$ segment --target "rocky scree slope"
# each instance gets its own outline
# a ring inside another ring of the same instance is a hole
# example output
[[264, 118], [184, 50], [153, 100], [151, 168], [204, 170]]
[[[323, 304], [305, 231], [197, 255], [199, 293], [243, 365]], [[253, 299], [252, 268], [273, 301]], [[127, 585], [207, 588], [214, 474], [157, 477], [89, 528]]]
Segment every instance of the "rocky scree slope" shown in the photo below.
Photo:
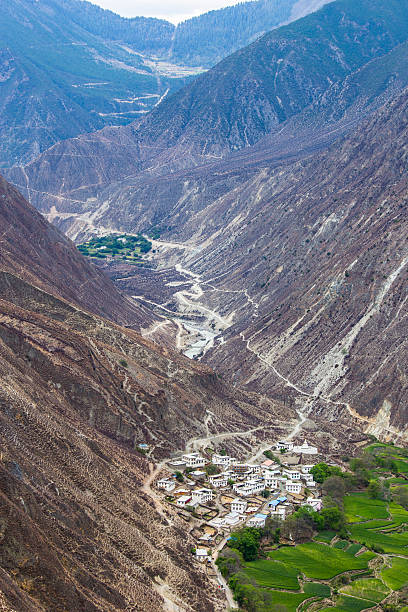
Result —
[[[408, 39], [408, 22], [404, 3], [400, 0], [353, 3], [349, 0], [339, 0], [324, 7], [319, 11], [296, 22], [268, 33], [253, 44], [229, 57], [181, 91], [163, 101], [161, 105], [142, 119], [130, 125], [117, 129], [106, 129], [98, 133], [66, 141], [53, 147], [23, 169], [14, 169], [6, 174], [34, 204], [67, 231], [73, 220], [67, 220], [68, 213], [82, 218], [81, 225], [98, 226], [110, 203], [110, 191], [117, 196], [123, 180], [127, 198], [135, 181], [134, 203], [138, 212], [144, 214], [144, 200], [140, 187], [155, 177], [183, 171], [204, 163], [213, 162], [234, 151], [254, 144], [272, 132], [279, 132], [281, 124], [301, 114], [307, 108], [312, 109], [303, 126], [303, 130], [315, 131], [313, 106], [318, 105], [326, 92], [356, 73], [371, 61], [385, 56]], [[277, 137], [274, 152], [278, 151], [284, 137], [286, 150], [293, 155], [299, 148], [298, 131], [288, 127], [284, 135]], [[374, 100], [391, 87], [383, 81], [378, 92], [372, 92]], [[356, 103], [359, 99], [358, 91], [353, 88], [351, 96]], [[363, 91], [369, 89], [369, 81], [361, 83]], [[267, 142], [272, 149], [275, 135]], [[367, 99], [361, 109], [369, 106]], [[338, 113], [346, 112], [339, 106]], [[345, 101], [346, 110], [351, 103]], [[300, 147], [305, 147], [306, 137]]]
[[186, 249], [182, 265], [201, 275], [201, 286], [207, 290], [203, 299], [207, 306], [226, 316], [235, 310], [235, 324], [224, 333], [224, 342], [207, 354], [205, 360], [245, 387], [275, 394], [284, 390], [304, 399], [314, 413], [336, 420], [338, 412], [345, 410], [359, 418], [366, 431], [392, 439], [399, 436], [407, 440], [407, 317], [408, 231], [406, 218], [408, 197], [407, 162], [408, 89], [395, 100], [385, 105], [351, 135], [332, 146], [327, 152], [288, 166], [262, 170], [248, 181], [194, 215], [177, 232], [173, 231], [172, 238], [195, 246], [195, 253]]
[[[39, 215], [21, 200], [12, 188], [3, 183], [0, 204], [2, 220], [11, 219], [13, 203], [23, 221], [3, 240], [0, 264], [0, 506], [0, 585], [6, 609], [68, 611], [164, 610], [172, 601], [183, 610], [224, 610], [222, 595], [209, 583], [201, 569], [191, 565], [189, 556], [192, 543], [180, 518], [170, 510], [164, 511], [142, 488], [152, 465], [135, 450], [139, 442], [149, 442], [154, 457], [167, 457], [177, 449], [184, 450], [187, 440], [226, 430], [232, 432], [279, 425], [295, 417], [294, 410], [252, 393], [236, 393], [220, 382], [211, 369], [143, 340], [139, 335], [80, 308], [81, 296], [71, 304], [56, 293], [57, 281], [51, 294], [46, 287], [58, 278], [61, 263], [77, 257], [74, 247], [59, 235], [62, 248], [55, 249], [56, 229], [43, 227], [32, 241], [37, 257], [31, 267], [18, 255], [25, 245], [30, 227], [37, 232]], [[86, 262], [80, 270], [82, 282], [88, 270], [90, 288], [96, 280]], [[70, 269], [72, 293], [76, 288], [78, 270]]]

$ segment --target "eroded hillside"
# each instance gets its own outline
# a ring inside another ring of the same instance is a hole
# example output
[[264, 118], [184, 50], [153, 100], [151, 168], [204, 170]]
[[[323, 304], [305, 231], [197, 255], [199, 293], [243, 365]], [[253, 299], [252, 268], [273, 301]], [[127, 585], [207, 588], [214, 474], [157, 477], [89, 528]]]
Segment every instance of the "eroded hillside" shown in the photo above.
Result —
[[[205, 440], [220, 432], [232, 438], [232, 449], [245, 453], [247, 442], [245, 432], [254, 432], [259, 438], [297, 424], [295, 408], [253, 393], [236, 392], [219, 379], [208, 366], [198, 364], [153, 343], [83, 308], [84, 298], [79, 289], [86, 284], [91, 291], [114, 291], [109, 281], [82, 259], [75, 247], [46, 222], [3, 180], [0, 206], [3, 234], [0, 279], [0, 369], [1, 373], [0, 410], [1, 587], [6, 605], [19, 610], [162, 610], [175, 603], [183, 610], [221, 610], [224, 606], [221, 596], [199, 567], [191, 566], [189, 534], [175, 512], [160, 509], [146, 486], [153, 467], [151, 461], [170, 456], [196, 438]], [[140, 443], [148, 444], [150, 457], [144, 458], [137, 449]], [[69, 275], [69, 288], [62, 290]], [[66, 277], [59, 275], [65, 265]]]

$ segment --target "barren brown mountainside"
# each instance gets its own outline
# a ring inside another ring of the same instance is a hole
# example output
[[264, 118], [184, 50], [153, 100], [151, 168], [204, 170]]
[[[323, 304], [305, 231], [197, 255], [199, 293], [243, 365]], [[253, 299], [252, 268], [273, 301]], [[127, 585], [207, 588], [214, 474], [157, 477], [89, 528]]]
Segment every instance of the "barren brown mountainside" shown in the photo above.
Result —
[[[0, 203], [2, 242], [0, 266], [0, 541], [0, 586], [5, 610], [100, 611], [112, 612], [122, 610], [160, 611], [175, 603], [182, 610], [208, 611], [225, 609], [222, 595], [190, 559], [191, 539], [177, 514], [158, 505], [148, 486], [153, 461], [185, 449], [188, 440], [227, 432], [236, 453], [243, 453], [248, 447], [245, 432], [255, 430], [261, 436], [297, 422], [294, 408], [253, 393], [236, 392], [224, 384], [211, 369], [149, 342], [131, 330], [123, 328], [80, 307], [83, 296], [76, 298], [76, 289], [86, 283], [93, 292], [111, 285], [77, 254], [74, 246], [38, 216], [15, 190], [2, 181]], [[144, 458], [136, 449], [141, 442], [149, 444], [152, 458]]]
[[19, 192], [0, 176], [0, 222], [1, 234], [0, 265], [1, 269], [21, 276], [25, 280], [48, 292], [63, 298], [89, 311], [109, 318], [117, 322], [139, 330], [142, 326], [147, 328], [157, 320], [146, 308], [138, 308], [129, 300], [120, 294], [106, 276], [102, 274], [85, 260], [70, 241], [52, 226], [31, 206], [26, 202]]
[[397, 100], [384, 106], [351, 135], [331, 147], [327, 152], [285, 167], [264, 169], [245, 183], [190, 217], [186, 223], [171, 232], [171, 239], [186, 245], [181, 265], [196, 276], [204, 293], [198, 301], [227, 319], [234, 321], [222, 334], [222, 341], [204, 355], [205, 360], [246, 388], [266, 391], [273, 396], [284, 391], [303, 398], [311, 413], [330, 416], [344, 409], [357, 416], [366, 431], [392, 439], [400, 436], [407, 440], [407, 320], [408, 229], [407, 225], [408, 93], [406, 89]]
[[[365, 431], [388, 439], [407, 438], [407, 317], [408, 231], [406, 219], [408, 198], [407, 163], [408, 89], [374, 113], [371, 118], [325, 152], [291, 164], [263, 167], [245, 182], [198, 210], [182, 215], [178, 209], [166, 219], [169, 225], [156, 258], [159, 269], [145, 288], [140, 302], [148, 300], [176, 313], [201, 319], [200, 325], [208, 330], [216, 329], [218, 337], [204, 348], [201, 358], [243, 388], [261, 391], [272, 397], [289, 396], [297, 400], [305, 415], [335, 421], [344, 411], [358, 420]], [[139, 276], [125, 278], [116, 281], [130, 295], [138, 295]], [[185, 286], [170, 290], [167, 282], [174, 270], [175, 265]]]

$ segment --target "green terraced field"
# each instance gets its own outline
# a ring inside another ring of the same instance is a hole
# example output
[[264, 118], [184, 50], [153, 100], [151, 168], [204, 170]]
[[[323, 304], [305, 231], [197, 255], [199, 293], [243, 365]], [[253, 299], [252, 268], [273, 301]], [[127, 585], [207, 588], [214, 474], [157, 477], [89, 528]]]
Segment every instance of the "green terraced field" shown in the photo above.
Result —
[[373, 607], [373, 602], [368, 600], [364, 600], [342, 595], [337, 601], [335, 606], [331, 607], [324, 608], [318, 612], [359, 612], [362, 610]]
[[408, 559], [404, 559], [396, 557], [392, 558], [392, 566], [381, 571], [381, 576], [384, 582], [387, 586], [393, 590], [397, 590], [408, 584]]
[[388, 518], [387, 503], [384, 501], [371, 499], [363, 494], [352, 494], [345, 497], [344, 502], [346, 517], [347, 522], [359, 522], [366, 519], [384, 519]]
[[390, 503], [389, 508], [392, 520], [387, 521], [373, 520], [358, 524], [355, 523], [350, 525], [351, 538], [374, 548], [381, 548], [384, 552], [404, 555], [408, 555], [408, 529], [403, 525], [408, 525], [408, 512], [401, 507], [394, 503]]
[[248, 577], [255, 580], [260, 586], [293, 590], [299, 590], [298, 573], [297, 568], [285, 565], [279, 561], [259, 560], [252, 562], [248, 562], [245, 567], [245, 572]]
[[340, 590], [343, 594], [352, 596], [378, 603], [382, 601], [390, 592], [390, 590], [381, 580], [373, 578], [362, 579], [356, 580], [349, 585], [345, 586]]
[[304, 585], [304, 592], [311, 597], [320, 597], [324, 598], [326, 597], [330, 597], [331, 591], [330, 587], [326, 584], [311, 582], [306, 582]]
[[354, 543], [352, 544], [351, 544], [347, 550], [348, 555], [349, 554], [356, 555], [361, 549], [362, 548], [360, 544]]
[[312, 542], [293, 547], [285, 547], [273, 552], [269, 553], [271, 560], [280, 561], [287, 567], [292, 567], [305, 574], [308, 578], [319, 579], [330, 579], [337, 575], [351, 570], [364, 569], [368, 568], [368, 563], [375, 555], [370, 552], [366, 552], [357, 557], [342, 550], [338, 549], [316, 542]]
[[330, 531], [326, 530], [328, 531], [322, 531], [317, 534], [314, 539], [320, 542], [324, 542], [329, 544], [336, 534], [334, 531]]
[[348, 548], [349, 544], [349, 542], [344, 540], [338, 540], [334, 545], [335, 548], [342, 549], [344, 550]]
[[[296, 612], [297, 607], [305, 600], [311, 596], [303, 593], [292, 593], [281, 591], [270, 591], [268, 604], [272, 606], [276, 606], [278, 605], [285, 606], [288, 612]], [[268, 609], [273, 609], [268, 606]]]

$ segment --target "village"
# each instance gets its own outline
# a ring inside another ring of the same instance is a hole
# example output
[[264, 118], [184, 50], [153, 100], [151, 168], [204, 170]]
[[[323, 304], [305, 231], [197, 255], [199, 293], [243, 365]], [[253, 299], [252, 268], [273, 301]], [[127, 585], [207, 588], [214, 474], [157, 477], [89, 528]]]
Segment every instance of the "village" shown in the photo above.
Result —
[[191, 524], [191, 533], [197, 542], [194, 552], [197, 561], [210, 565], [233, 531], [244, 526], [263, 528], [269, 515], [283, 520], [301, 506], [309, 506], [318, 512], [322, 507], [322, 500], [317, 493], [317, 485], [311, 472], [313, 466], [321, 460], [317, 447], [309, 445], [307, 441], [300, 445], [284, 441], [277, 443], [263, 453], [262, 459], [257, 461], [240, 462], [237, 458], [230, 456], [223, 449], [219, 454], [209, 449], [202, 453], [190, 452], [168, 461], [165, 467], [169, 474], [156, 481], [155, 486], [163, 495], [163, 502], [176, 507], [181, 517]]

